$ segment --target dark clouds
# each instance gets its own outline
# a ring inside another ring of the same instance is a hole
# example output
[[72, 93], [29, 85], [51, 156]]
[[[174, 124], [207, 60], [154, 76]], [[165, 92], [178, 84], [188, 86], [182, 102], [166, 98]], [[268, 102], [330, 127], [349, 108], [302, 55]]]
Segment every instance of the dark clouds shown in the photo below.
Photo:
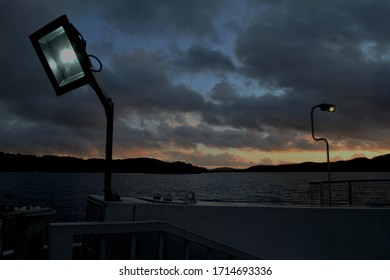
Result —
[[[135, 110], [143, 111], [154, 110], [178, 111], [182, 112], [203, 110], [206, 106], [204, 98], [198, 93], [192, 90], [187, 85], [174, 85], [169, 78], [168, 72], [169, 70], [165, 60], [156, 54], [148, 53], [141, 50], [137, 50], [130, 54], [125, 56], [114, 56], [112, 62], [112, 68], [115, 73], [117, 85], [112, 84], [112, 87], [117, 89], [119, 96], [119, 103], [123, 102], [124, 106], [130, 106]], [[111, 83], [108, 79], [106, 84], [111, 85]]]
[[[372, 126], [387, 126], [390, 117], [386, 114], [390, 85], [389, 80], [383, 77], [389, 72], [389, 47], [387, 36], [389, 29], [389, 17], [383, 15], [389, 11], [389, 5], [384, 1], [332, 1], [328, 2], [312, 1], [302, 1], [298, 3], [291, 1], [277, 2], [281, 5], [271, 6], [238, 37], [236, 43], [236, 54], [243, 66], [243, 71], [263, 84], [270, 84], [276, 87], [288, 88], [287, 94], [277, 102], [271, 102], [282, 106], [280, 111], [288, 110], [288, 116], [295, 116], [298, 121], [300, 116], [291, 111], [299, 106], [306, 108], [323, 101], [334, 102], [339, 105], [341, 113], [337, 120], [344, 123], [331, 129], [340, 129], [339, 134], [343, 134], [345, 130], [359, 130], [354, 133], [364, 133], [363, 129], [368, 129]], [[292, 122], [285, 122], [290, 126]]]
[[179, 67], [183, 68], [190, 72], [196, 72], [209, 71], [222, 74], [231, 71], [235, 72], [236, 68], [232, 61], [230, 57], [220, 51], [212, 50], [206, 46], [202, 45], [194, 45], [190, 47], [187, 53], [181, 56], [176, 63], [177, 63]]
[[[105, 121], [103, 109], [93, 91], [86, 87], [57, 98], [42, 69], [28, 39], [29, 34], [65, 12], [88, 41], [88, 49], [103, 60], [104, 68], [101, 77], [115, 104], [114, 156], [155, 155], [172, 160], [192, 160], [198, 164], [209, 165], [225, 160], [227, 165], [253, 164], [253, 159], [236, 156], [241, 151], [268, 152], [323, 150], [310, 137], [310, 110], [313, 105], [325, 102], [337, 103], [337, 113], [329, 115], [316, 112], [315, 119], [317, 132], [329, 136], [333, 151], [350, 150], [360, 152], [389, 149], [389, 145], [386, 141], [390, 120], [388, 112], [390, 101], [390, 47], [388, 36], [390, 29], [390, 4], [385, 1], [234, 1], [227, 0], [211, 1], [56, 1], [56, 5], [42, 0], [21, 4], [14, 1], [4, 1], [0, 13], [0, 33], [7, 38], [0, 43], [1, 79], [0, 111], [1, 115], [0, 150], [10, 152], [71, 154], [85, 157], [103, 155]], [[262, 162], [270, 162], [268, 156]]]
[[200, 37], [209, 37], [215, 40], [218, 39], [218, 34], [214, 27], [214, 18], [218, 12], [218, 8], [221, 1], [210, 1], [206, 0], [192, 1], [171, 0], [165, 1], [143, 0], [124, 1], [118, 0], [114, 0], [109, 2], [101, 0], [97, 7], [104, 18], [115, 27], [125, 33], [134, 34], [163, 34], [167, 36], [178, 34]]

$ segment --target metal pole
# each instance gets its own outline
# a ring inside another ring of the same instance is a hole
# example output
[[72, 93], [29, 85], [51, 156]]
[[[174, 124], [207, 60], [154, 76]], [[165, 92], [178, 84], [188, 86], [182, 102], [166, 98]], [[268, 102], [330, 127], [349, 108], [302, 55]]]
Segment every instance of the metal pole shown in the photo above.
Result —
[[352, 182], [350, 181], [348, 181], [348, 185], [349, 201], [349, 205], [352, 206], [353, 204], [352, 189]]
[[93, 72], [90, 84], [95, 91], [101, 102], [105, 110], [106, 117], [107, 121], [106, 130], [106, 140], [105, 163], [105, 168], [104, 191], [104, 200], [107, 201], [118, 200], [118, 198], [113, 196], [111, 187], [112, 169], [112, 157], [113, 135], [113, 128], [114, 108], [114, 104], [111, 99], [105, 92], [99, 80], [97, 75]]
[[323, 186], [323, 182], [321, 182], [320, 185], [320, 206], [324, 206], [324, 197]]
[[330, 166], [329, 149], [329, 145], [327, 139], [324, 138], [323, 140], [324, 140], [326, 144], [327, 158], [327, 167], [328, 179], [328, 183], [329, 199], [329, 206], [332, 206], [331, 188], [331, 183], [330, 170]]
[[315, 141], [324, 141], [326, 144], [327, 162], [328, 183], [329, 199], [329, 203], [330, 207], [332, 205], [331, 194], [331, 186], [330, 167], [329, 146], [328, 140], [325, 138], [316, 138], [314, 132], [314, 128], [313, 113], [315, 108], [318, 108], [322, 106], [320, 105], [315, 105], [311, 110], [311, 122], [312, 136]]

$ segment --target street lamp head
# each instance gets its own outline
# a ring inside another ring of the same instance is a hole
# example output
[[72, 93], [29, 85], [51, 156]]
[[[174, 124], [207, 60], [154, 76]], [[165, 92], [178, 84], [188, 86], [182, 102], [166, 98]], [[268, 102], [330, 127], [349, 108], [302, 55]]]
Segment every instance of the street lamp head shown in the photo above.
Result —
[[326, 104], [324, 103], [319, 105], [321, 111], [323, 111], [334, 112], [336, 109], [336, 105], [330, 104]]
[[73, 25], [69, 21], [65, 14], [40, 29], [29, 36], [35, 50], [42, 65], [58, 96], [89, 83], [91, 72], [89, 59], [85, 49], [86, 45], [85, 41]]

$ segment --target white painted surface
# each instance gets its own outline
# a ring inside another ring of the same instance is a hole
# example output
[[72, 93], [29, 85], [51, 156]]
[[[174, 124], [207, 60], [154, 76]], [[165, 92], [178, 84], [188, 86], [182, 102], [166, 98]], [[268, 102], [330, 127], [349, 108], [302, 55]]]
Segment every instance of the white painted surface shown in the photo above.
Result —
[[156, 203], [134, 198], [122, 198], [122, 202], [103, 202], [103, 197], [91, 195], [90, 199], [98, 200], [105, 206], [104, 221], [133, 221], [160, 220], [169, 222], [205, 236], [260, 256], [271, 259], [390, 259], [390, 208], [323, 208], [267, 206], [254, 204], [206, 202], [199, 202], [195, 204]]

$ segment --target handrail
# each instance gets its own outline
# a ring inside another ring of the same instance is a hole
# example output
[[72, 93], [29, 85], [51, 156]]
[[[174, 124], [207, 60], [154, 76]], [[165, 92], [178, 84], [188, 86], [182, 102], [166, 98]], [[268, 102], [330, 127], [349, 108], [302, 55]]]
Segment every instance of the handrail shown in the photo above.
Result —
[[[390, 206], [390, 179], [386, 178], [380, 178], [376, 179], [358, 179], [325, 181], [310, 181], [312, 203], [318, 203], [318, 198], [320, 206], [325, 206], [326, 201], [330, 201], [330, 196], [332, 196], [332, 201], [335, 200], [333, 206], [350, 206], [354, 205], [365, 206]], [[329, 189], [329, 195], [326, 197], [325, 189]], [[314, 194], [317, 197], [313, 197]]]
[[[81, 222], [59, 223], [51, 223], [49, 231], [49, 246], [48, 250], [49, 259], [72, 259], [73, 249], [73, 235], [101, 234], [124, 233], [132, 234], [150, 232], [159, 232], [158, 258], [163, 258], [164, 243], [163, 234], [168, 233], [176, 236], [184, 240], [185, 257], [188, 258], [189, 242], [194, 243], [202, 246], [208, 249], [208, 252], [217, 251], [226, 254], [231, 257], [241, 259], [264, 259], [252, 254], [198, 234], [192, 232], [178, 226], [162, 221], [145, 221], [141, 222]], [[131, 257], [135, 258], [135, 239], [132, 239]]]
[[[384, 179], [356, 179], [338, 180], [332, 180], [331, 183], [338, 183], [355, 182], [390, 182], [390, 179], [386, 179], [388, 178]], [[326, 180], [319, 180], [317, 181], [311, 181], [308, 183], [313, 184], [327, 183], [326, 184], [329, 182]]]

